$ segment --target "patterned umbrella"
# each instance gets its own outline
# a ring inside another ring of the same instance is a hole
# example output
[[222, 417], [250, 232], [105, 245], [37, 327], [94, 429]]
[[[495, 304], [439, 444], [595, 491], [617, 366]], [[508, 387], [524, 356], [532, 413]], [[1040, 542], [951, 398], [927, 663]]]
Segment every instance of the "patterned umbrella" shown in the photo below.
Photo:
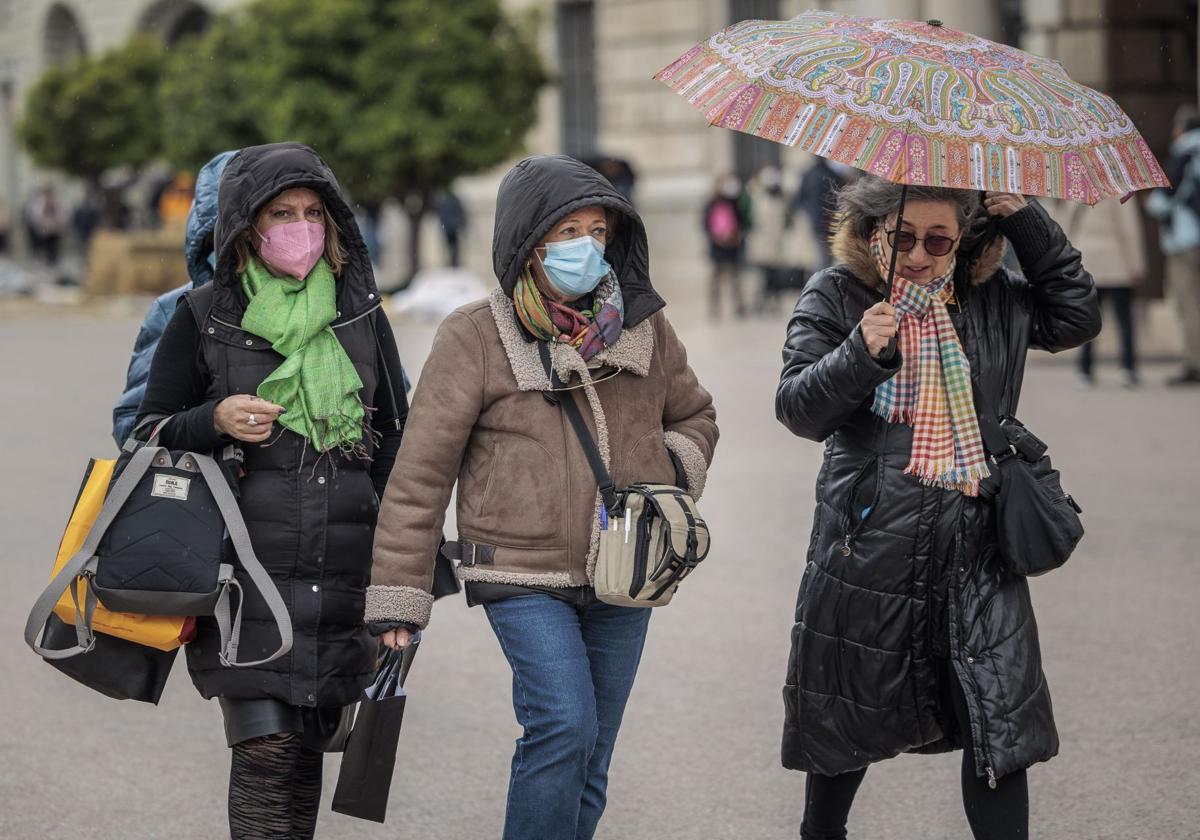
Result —
[[1064, 198], [1089, 204], [1142, 189], [1169, 186], [1164, 173], [1132, 121], [1110, 97], [1072, 81], [1060, 63], [942, 26], [941, 21], [915, 22], [810, 11], [788, 21], [749, 20], [727, 28], [690, 50], [655, 76], [705, 113], [710, 123], [796, 147], [903, 184], [987, 190]]

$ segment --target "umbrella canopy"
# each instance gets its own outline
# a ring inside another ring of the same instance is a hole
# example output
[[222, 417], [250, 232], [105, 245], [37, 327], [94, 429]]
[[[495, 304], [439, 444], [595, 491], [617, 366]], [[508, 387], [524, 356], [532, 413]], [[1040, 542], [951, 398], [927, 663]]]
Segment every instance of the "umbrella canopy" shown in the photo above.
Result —
[[1110, 97], [1070, 80], [1061, 63], [949, 28], [937, 21], [919, 22], [810, 11], [787, 21], [750, 20], [728, 27], [690, 50], [655, 76], [702, 111], [711, 123], [808, 151], [900, 183], [1064, 198], [1090, 204], [1145, 188], [1169, 186], [1163, 171], [1131, 120]]

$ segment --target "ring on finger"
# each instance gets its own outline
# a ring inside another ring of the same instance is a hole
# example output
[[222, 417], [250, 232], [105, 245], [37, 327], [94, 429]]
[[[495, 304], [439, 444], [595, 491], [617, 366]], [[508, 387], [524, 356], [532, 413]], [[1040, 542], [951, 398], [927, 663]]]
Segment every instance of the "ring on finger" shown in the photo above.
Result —
[[256, 418], [254, 413], [250, 413], [247, 421], [248, 425], [254, 426], [258, 425]]

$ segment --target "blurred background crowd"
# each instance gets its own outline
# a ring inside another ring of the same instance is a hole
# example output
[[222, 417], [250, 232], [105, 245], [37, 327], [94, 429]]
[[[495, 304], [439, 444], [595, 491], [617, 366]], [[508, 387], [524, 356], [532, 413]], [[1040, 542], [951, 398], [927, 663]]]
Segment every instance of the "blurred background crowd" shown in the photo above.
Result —
[[[787, 18], [811, 7], [878, 16], [945, 20], [948, 25], [1060, 60], [1074, 79], [1112, 95], [1136, 122], [1160, 160], [1167, 162], [1173, 139], [1200, 124], [1186, 108], [1197, 104], [1196, 0], [544, 0], [51, 0], [0, 0], [0, 296], [31, 296], [50, 301], [162, 292], [188, 280], [180, 251], [195, 169], [223, 149], [289, 138], [312, 144], [346, 180], [384, 289], [409, 291], [396, 304], [437, 317], [491, 282], [490, 233], [498, 178], [514, 160], [527, 153], [564, 152], [591, 163], [637, 205], [648, 226], [656, 283], [668, 293], [702, 293], [713, 319], [784, 313], [808, 276], [828, 262], [829, 195], [854, 172], [747, 135], [707, 128], [683, 99], [665, 95], [652, 75], [697, 41], [728, 23], [749, 18]], [[1200, 380], [1184, 336], [1200, 333], [1200, 294], [1170, 297], [1165, 281], [1171, 246], [1143, 197], [1095, 210], [1049, 207], [1079, 245], [1118, 317], [1102, 344], [1119, 350], [1124, 384], [1136, 383], [1136, 353], [1185, 356], [1179, 381]], [[1115, 239], [1130, 258], [1115, 265], [1103, 255]], [[1079, 367], [1081, 385], [1093, 381], [1091, 355], [1085, 352]]]

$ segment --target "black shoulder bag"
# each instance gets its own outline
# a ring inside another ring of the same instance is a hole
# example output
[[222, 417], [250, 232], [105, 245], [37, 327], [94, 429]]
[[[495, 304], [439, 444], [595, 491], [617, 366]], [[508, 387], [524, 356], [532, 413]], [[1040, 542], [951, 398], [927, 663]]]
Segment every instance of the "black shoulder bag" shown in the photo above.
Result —
[[1085, 532], [1079, 515], [1083, 511], [1073, 498], [1063, 490], [1059, 471], [1054, 469], [1046, 452], [1047, 446], [1014, 417], [999, 415], [973, 378], [974, 397], [980, 429], [986, 449], [991, 457], [989, 464], [992, 476], [980, 484], [981, 496], [990, 497], [994, 505], [1000, 557], [1010, 570], [1024, 576], [1036, 576], [1060, 567], [1067, 561]]

